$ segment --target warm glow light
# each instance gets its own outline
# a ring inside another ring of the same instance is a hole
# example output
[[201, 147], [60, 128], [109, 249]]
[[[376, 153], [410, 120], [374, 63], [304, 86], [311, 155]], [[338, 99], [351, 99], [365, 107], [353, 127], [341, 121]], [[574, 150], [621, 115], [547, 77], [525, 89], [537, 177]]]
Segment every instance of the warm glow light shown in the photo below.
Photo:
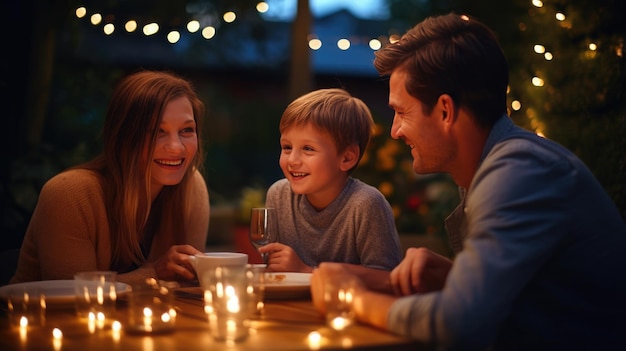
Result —
[[535, 86], [540, 87], [544, 85], [544, 80], [538, 77], [533, 77], [532, 80], [532, 84]]
[[112, 331], [112, 335], [113, 339], [115, 342], [119, 342], [121, 336], [120, 334], [122, 327], [121, 323], [117, 320], [113, 322], [111, 327]]
[[102, 20], [102, 15], [98, 13], [96, 13], [91, 16], [90, 20], [93, 25], [98, 25]]
[[180, 33], [177, 31], [170, 31], [172, 32], [168, 33], [167, 38], [168, 42], [172, 43], [173, 44], [179, 41], [180, 39]]
[[187, 29], [190, 33], [194, 33], [198, 31], [200, 27], [200, 25], [199, 21], [195, 20], [190, 20], [187, 25]]
[[84, 7], [80, 7], [76, 9], [75, 13], [78, 19], [79, 18], [83, 18], [86, 14], [86, 8]]
[[532, 5], [539, 8], [542, 7], [543, 7], [543, 2], [540, 0], [532, 0]]
[[517, 100], [513, 100], [515, 101], [512, 101], [511, 106], [513, 110], [517, 111], [521, 109], [521, 102]]
[[566, 17], [565, 16], [563, 13], [557, 12], [555, 16], [558, 21], [564, 21]]
[[321, 48], [322, 46], [322, 41], [316, 38], [314, 39], [309, 40], [308, 44], [311, 50], [317, 50]]
[[153, 35], [157, 33], [159, 29], [159, 27], [157, 23], [152, 23], [145, 25], [143, 28], [143, 33], [147, 36]]
[[264, 13], [268, 11], [269, 9], [269, 4], [265, 2], [259, 2], [256, 6], [257, 11], [260, 13]]
[[590, 43], [588, 47], [590, 49], [588, 50], [596, 51], [597, 49], [597, 45], [594, 43]]
[[211, 26], [206, 26], [202, 31], [202, 36], [206, 39], [210, 39], [214, 37], [216, 33], [216, 29], [215, 28]]
[[130, 32], [134, 32], [137, 28], [137, 22], [134, 20], [130, 20], [126, 22], [125, 27], [126, 31], [130, 33]]
[[223, 18], [225, 22], [230, 23], [234, 22], [236, 18], [236, 14], [234, 12], [230, 11], [225, 13], [224, 12]]
[[343, 39], [339, 39], [337, 43], [338, 48], [342, 50], [348, 50], [350, 47], [350, 42], [348, 39], [342, 38]]
[[113, 33], [115, 29], [114, 25], [111, 23], [107, 23], [103, 28], [104, 33], [107, 35], [109, 35]]
[[551, 61], [553, 59], [553, 55], [549, 52], [547, 52], [544, 54], [544, 58], [548, 61]]
[[122, 327], [121, 323], [118, 321], [114, 321], [112, 324], [112, 330], [115, 331], [120, 331]]
[[399, 41], [401, 37], [399, 35], [395, 34], [394, 34], [390, 36], [389, 41], [391, 44], [395, 43]]
[[308, 344], [311, 349], [319, 349], [321, 345], [322, 338], [320, 333], [316, 331], [315, 331], [308, 333], [307, 340]]
[[28, 321], [27, 317], [23, 316], [22, 316], [19, 321], [19, 323], [20, 327], [24, 328], [28, 326]]
[[61, 339], [63, 336], [63, 334], [61, 330], [57, 328], [54, 328], [52, 332], [53, 336], [53, 338], [57, 339]]
[[382, 43], [377, 39], [371, 39], [369, 42], [369, 47], [373, 50], [378, 50], [382, 47]]
[[539, 54], [543, 54], [546, 51], [544, 46], [542, 45], [536, 44], [538, 45], [534, 45], [534, 51]]

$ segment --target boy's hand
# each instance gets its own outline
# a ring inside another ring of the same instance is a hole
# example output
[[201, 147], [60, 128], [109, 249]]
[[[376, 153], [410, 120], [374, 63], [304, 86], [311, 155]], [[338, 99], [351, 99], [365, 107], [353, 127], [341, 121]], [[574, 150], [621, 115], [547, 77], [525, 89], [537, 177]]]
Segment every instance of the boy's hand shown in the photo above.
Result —
[[300, 258], [291, 247], [280, 243], [271, 243], [260, 248], [259, 249], [259, 253], [268, 253], [267, 268], [269, 271], [282, 272], [312, 272], [313, 268], [304, 264]]

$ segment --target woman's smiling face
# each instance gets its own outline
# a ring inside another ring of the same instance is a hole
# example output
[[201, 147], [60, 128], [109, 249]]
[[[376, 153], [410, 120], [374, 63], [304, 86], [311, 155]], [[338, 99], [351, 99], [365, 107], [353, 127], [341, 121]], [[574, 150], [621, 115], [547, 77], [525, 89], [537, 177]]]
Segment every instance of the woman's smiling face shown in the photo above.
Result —
[[167, 185], [175, 185], [180, 183], [193, 160], [198, 148], [198, 143], [196, 127], [192, 106], [188, 98], [184, 97], [180, 97], [169, 102], [164, 109], [162, 120], [158, 130], [153, 155], [151, 160], [151, 191], [153, 200], [163, 187]]

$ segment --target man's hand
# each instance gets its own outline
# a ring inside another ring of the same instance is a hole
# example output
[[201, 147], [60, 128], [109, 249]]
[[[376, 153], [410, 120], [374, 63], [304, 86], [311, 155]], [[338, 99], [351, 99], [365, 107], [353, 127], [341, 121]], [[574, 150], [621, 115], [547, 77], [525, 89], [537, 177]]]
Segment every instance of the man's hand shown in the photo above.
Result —
[[390, 274], [390, 282], [393, 290], [396, 295], [408, 295], [416, 293], [423, 293], [442, 289], [448, 274], [452, 266], [452, 261], [447, 258], [422, 247], [418, 248], [409, 248], [404, 259]]

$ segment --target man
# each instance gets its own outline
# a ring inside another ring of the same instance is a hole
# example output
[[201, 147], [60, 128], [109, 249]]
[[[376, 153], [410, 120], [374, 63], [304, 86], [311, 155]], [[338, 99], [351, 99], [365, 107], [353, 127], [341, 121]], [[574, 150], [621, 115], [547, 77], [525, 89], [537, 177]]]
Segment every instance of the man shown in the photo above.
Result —
[[[506, 114], [506, 93], [508, 82], [508, 65], [493, 33], [482, 24], [465, 16], [451, 14], [427, 19], [406, 33], [400, 41], [377, 52], [374, 64], [381, 75], [390, 76], [389, 106], [395, 111], [391, 137], [404, 140], [411, 150], [414, 170], [420, 174], [448, 172], [460, 187], [462, 202], [446, 221], [446, 228], [456, 255], [453, 262], [424, 248], [409, 248], [403, 261], [389, 274], [373, 270], [368, 274], [358, 274], [362, 279], [355, 292], [355, 312], [360, 321], [430, 344], [437, 349], [550, 350], [573, 349], [605, 349], [613, 345], [623, 349], [626, 339], [626, 265], [623, 258], [626, 247], [626, 227], [615, 206], [591, 173], [577, 157], [559, 145], [515, 126]], [[314, 304], [321, 312], [325, 312], [324, 287], [328, 279], [351, 275], [343, 264], [323, 263], [313, 272], [311, 292]]]

